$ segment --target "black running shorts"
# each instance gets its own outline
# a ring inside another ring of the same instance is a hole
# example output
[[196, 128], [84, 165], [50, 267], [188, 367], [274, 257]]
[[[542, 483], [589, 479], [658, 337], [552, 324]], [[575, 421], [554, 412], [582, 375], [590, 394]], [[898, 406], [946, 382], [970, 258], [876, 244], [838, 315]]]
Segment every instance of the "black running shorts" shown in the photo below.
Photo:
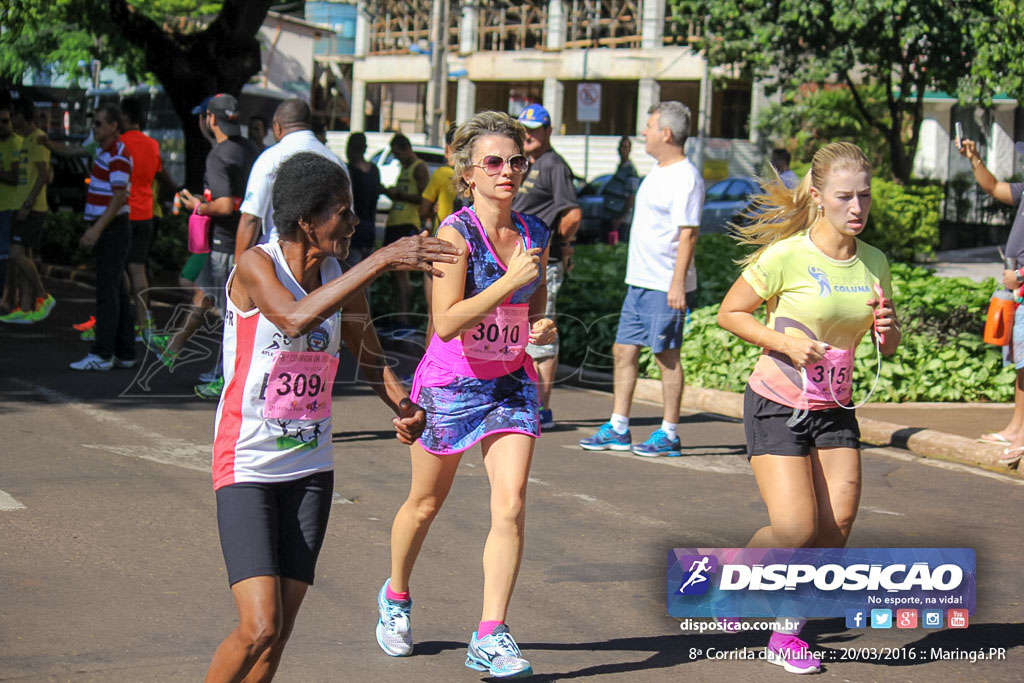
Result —
[[794, 412], [792, 408], [767, 399], [755, 393], [748, 386], [744, 395], [744, 425], [747, 443], [747, 457], [767, 454], [790, 456], [808, 456], [812, 448], [860, 448], [860, 433], [855, 411], [841, 408], [809, 411], [799, 423], [792, 427], [787, 425]]
[[278, 483], [239, 483], [221, 487], [216, 493], [219, 534], [230, 585], [255, 576], [281, 576], [313, 585], [317, 558], [324, 539], [332, 501], [334, 476], [332, 471], [314, 474], [298, 480]]

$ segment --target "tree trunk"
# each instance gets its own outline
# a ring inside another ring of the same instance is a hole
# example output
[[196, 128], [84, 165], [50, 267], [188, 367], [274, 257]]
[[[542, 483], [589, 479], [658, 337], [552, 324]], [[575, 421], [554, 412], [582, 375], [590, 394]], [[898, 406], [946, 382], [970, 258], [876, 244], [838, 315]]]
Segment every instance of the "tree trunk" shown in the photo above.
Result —
[[208, 96], [225, 92], [238, 97], [244, 84], [261, 70], [260, 45], [256, 35], [272, 4], [272, 0], [225, 0], [218, 16], [201, 32], [189, 34], [178, 33], [140, 14], [124, 0], [110, 0], [111, 17], [120, 28], [124, 36], [144, 51], [147, 67], [161, 83], [182, 123], [185, 141], [186, 163], [185, 185], [192, 191], [202, 189], [205, 159], [210, 147], [199, 130], [197, 117], [190, 110]]

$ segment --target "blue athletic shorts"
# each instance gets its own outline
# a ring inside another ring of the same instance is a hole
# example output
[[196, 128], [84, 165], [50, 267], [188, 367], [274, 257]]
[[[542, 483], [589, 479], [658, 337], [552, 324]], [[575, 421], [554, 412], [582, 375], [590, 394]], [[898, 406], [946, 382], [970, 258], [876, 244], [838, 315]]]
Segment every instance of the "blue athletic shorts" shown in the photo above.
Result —
[[[1024, 305], [1016, 307], [1012, 332], [1013, 364], [1017, 370], [1024, 369]], [[1008, 346], [1003, 348], [1009, 349]]]
[[685, 312], [668, 307], [666, 292], [630, 286], [623, 302], [615, 342], [619, 344], [648, 347], [656, 354], [668, 349], [681, 348]]

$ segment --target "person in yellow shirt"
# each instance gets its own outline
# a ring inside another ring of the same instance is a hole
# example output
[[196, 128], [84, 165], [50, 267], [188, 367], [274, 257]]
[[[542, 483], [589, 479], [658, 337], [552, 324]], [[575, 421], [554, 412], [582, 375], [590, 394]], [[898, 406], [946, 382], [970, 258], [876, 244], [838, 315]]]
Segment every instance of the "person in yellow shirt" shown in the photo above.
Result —
[[46, 290], [33, 259], [35, 250], [39, 249], [42, 243], [44, 220], [48, 208], [45, 189], [49, 178], [50, 152], [40, 141], [46, 134], [36, 126], [36, 113], [34, 103], [23, 98], [14, 102], [11, 120], [14, 128], [23, 138], [19, 167], [18, 205], [12, 226], [10, 260], [6, 276], [5, 303], [11, 312], [0, 318], [3, 323], [29, 324], [41, 321], [48, 316], [56, 301]]
[[[457, 126], [453, 122], [445, 133], [445, 157], [448, 165], [439, 167], [434, 171], [426, 188], [423, 192], [419, 209], [420, 217], [426, 226], [427, 221], [432, 223], [431, 234], [435, 237], [442, 222], [455, 211], [456, 195], [454, 181], [454, 170], [452, 164], [452, 144]], [[426, 340], [428, 345], [433, 336], [433, 322], [430, 316], [432, 293], [432, 276], [428, 273], [424, 273], [424, 293], [426, 298], [428, 313]]]
[[[871, 206], [871, 165], [862, 151], [853, 144], [841, 142], [827, 145], [815, 153], [809, 174], [791, 191], [781, 179], [766, 186], [764, 195], [755, 199], [761, 210], [751, 224], [740, 229], [743, 241], [760, 248], [745, 261], [746, 268], [723, 299], [718, 315], [719, 326], [764, 350], [748, 380], [743, 409], [748, 458], [768, 514], [769, 524], [758, 530], [747, 545], [754, 548], [844, 548], [856, 517], [861, 495], [860, 434], [851, 394], [854, 351], [865, 334], [870, 334], [879, 355], [892, 355], [902, 339], [892, 302], [890, 269], [882, 252], [860, 240]], [[805, 619], [795, 619], [793, 624], [772, 632], [765, 657], [794, 674], [820, 671], [820, 662], [798, 635]], [[768, 310], [764, 324], [753, 315], [764, 303]]]
[[[395, 185], [384, 189], [383, 193], [391, 199], [393, 203], [387, 217], [383, 245], [386, 246], [404, 237], [418, 234], [422, 229], [419, 211], [421, 196], [429, 181], [430, 174], [426, 163], [416, 155], [408, 138], [398, 132], [390, 141], [391, 152], [401, 165], [401, 169]], [[399, 327], [395, 332], [409, 328], [410, 324], [409, 315], [411, 307], [411, 286], [408, 273], [397, 271], [393, 275], [394, 292], [393, 301]]]
[[[10, 246], [10, 233], [13, 216], [18, 207], [17, 196], [22, 137], [14, 132], [11, 125], [11, 106], [3, 103], [0, 107], [0, 290], [2, 290], [6, 277], [6, 272]], [[5, 315], [11, 311], [3, 310]]]

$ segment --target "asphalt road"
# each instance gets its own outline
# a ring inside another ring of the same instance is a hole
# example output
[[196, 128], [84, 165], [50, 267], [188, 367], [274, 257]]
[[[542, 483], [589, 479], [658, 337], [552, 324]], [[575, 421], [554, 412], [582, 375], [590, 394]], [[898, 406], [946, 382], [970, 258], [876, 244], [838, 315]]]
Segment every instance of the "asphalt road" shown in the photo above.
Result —
[[[169, 681], [201, 679], [216, 644], [235, 624], [235, 612], [220, 553], [209, 469], [214, 404], [191, 397], [194, 376], [212, 363], [198, 347], [195, 361], [170, 374], [146, 358], [138, 369], [76, 374], [66, 366], [88, 350], [68, 326], [90, 315], [92, 290], [57, 282], [58, 305], [49, 320], [34, 326], [0, 327], [0, 680]], [[541, 680], [635, 681], [751, 679], [785, 681], [790, 675], [753, 657], [766, 640], [762, 634], [715, 635], [684, 633], [665, 610], [666, 551], [672, 547], [741, 546], [768, 519], [742, 452], [742, 425], [710, 414], [686, 414], [681, 429], [687, 457], [649, 460], [621, 454], [583, 452], [573, 444], [607, 418], [610, 396], [582, 389], [559, 388], [553, 400], [558, 426], [538, 441], [529, 492], [526, 550], [508, 622]], [[415, 657], [392, 660], [379, 651], [373, 636], [376, 592], [387, 574], [389, 525], [408, 488], [408, 451], [392, 438], [389, 415], [372, 393], [341, 372], [334, 399], [335, 504], [319, 568], [278, 675], [281, 681], [472, 681], [480, 677], [463, 666], [465, 644], [479, 617], [482, 545], [487, 531], [487, 484], [478, 449], [464, 456], [453, 492], [430, 534], [413, 577]], [[873, 449], [864, 454], [864, 495], [851, 546], [974, 547], [978, 557], [978, 609], [966, 631], [847, 630], [842, 619], [812, 620], [804, 632], [833, 658], [822, 676], [847, 681], [1020, 680], [1024, 664], [1020, 525], [1024, 488], [1019, 480], [946, 463], [930, 463], [900, 451]], [[635, 436], [643, 437], [660, 422], [658, 406], [637, 405], [634, 414]], [[1005, 659], [940, 660], [932, 652], [967, 653], [1006, 647]], [[912, 648], [917, 658], [870, 659], [885, 648]], [[710, 649], [735, 659], [711, 659]], [[173, 312], [159, 307], [161, 321]]]

